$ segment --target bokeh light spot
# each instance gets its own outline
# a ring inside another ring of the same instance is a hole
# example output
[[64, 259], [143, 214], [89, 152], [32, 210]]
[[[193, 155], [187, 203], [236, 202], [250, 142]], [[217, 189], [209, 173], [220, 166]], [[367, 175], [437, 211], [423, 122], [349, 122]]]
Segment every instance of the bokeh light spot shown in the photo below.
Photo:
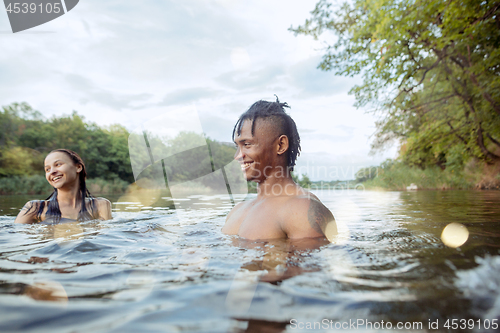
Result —
[[328, 222], [324, 231], [324, 233], [325, 235], [330, 242], [333, 242], [334, 238], [334, 237], [338, 235], [337, 223], [334, 221], [333, 221], [329, 223]]
[[444, 244], [449, 247], [456, 248], [461, 246], [467, 241], [469, 234], [468, 229], [463, 225], [459, 223], [450, 223], [444, 228], [442, 233], [441, 238]]

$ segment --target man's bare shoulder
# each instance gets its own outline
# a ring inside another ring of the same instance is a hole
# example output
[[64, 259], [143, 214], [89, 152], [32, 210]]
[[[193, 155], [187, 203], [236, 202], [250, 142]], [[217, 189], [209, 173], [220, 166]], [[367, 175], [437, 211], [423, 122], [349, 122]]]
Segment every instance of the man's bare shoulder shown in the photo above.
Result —
[[234, 206], [228, 214], [226, 218], [226, 220], [233, 214], [243, 209], [251, 203], [254, 199], [248, 199], [250, 200], [245, 200], [238, 203]]
[[[307, 194], [294, 196], [290, 197], [283, 206], [281, 210], [285, 215], [283, 219], [283, 228], [289, 234], [289, 238], [300, 238], [301, 234], [306, 236], [301, 237], [319, 237], [325, 235], [325, 230], [328, 224], [335, 224], [335, 220], [333, 215], [329, 209], [313, 194], [308, 192]], [[336, 225], [335, 227], [335, 234], [336, 232]]]

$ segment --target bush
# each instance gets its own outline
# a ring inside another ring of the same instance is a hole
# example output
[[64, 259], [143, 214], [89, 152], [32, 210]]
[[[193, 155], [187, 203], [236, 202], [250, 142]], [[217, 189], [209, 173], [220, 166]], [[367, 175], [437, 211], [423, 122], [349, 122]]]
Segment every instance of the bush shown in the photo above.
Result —
[[48, 183], [44, 176], [38, 175], [31, 176], [14, 176], [10, 177], [0, 178], [0, 194], [5, 195], [30, 194], [45, 194], [49, 195], [52, 191], [52, 187]]
[[87, 187], [92, 194], [120, 194], [125, 192], [129, 184], [129, 183], [121, 179], [107, 180], [100, 178], [94, 178], [96, 179], [91, 179], [87, 181]]
[[[36, 195], [40, 194], [49, 196], [53, 189], [43, 175], [34, 175], [32, 176], [23, 176], [25, 177], [16, 176], [0, 178], [0, 195], [21, 195], [23, 194]], [[92, 194], [113, 194], [111, 193], [119, 194], [124, 193], [129, 184], [125, 181], [120, 179], [106, 180], [99, 178], [87, 180], [87, 187]]]
[[406, 190], [406, 187], [413, 183], [420, 189], [471, 189], [475, 187], [475, 175], [467, 173], [462, 169], [452, 168], [443, 170], [437, 166], [428, 167], [424, 170], [417, 167], [411, 167], [401, 162], [393, 161], [390, 163], [384, 163], [379, 170], [378, 176], [365, 182], [364, 184], [366, 188], [377, 188], [397, 190]]

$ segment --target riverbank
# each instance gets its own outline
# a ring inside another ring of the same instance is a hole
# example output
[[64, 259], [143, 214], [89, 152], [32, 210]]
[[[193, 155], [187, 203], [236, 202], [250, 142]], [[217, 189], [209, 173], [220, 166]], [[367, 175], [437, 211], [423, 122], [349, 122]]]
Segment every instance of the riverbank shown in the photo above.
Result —
[[437, 166], [427, 168], [423, 170], [417, 167], [410, 167], [400, 162], [384, 163], [379, 167], [373, 168], [374, 174], [364, 178], [370, 178], [361, 182], [366, 189], [397, 190], [406, 190], [411, 184], [415, 184], [418, 189], [435, 190], [464, 189], [477, 189], [496, 190], [500, 189], [500, 164], [488, 164], [476, 161], [471, 161], [462, 168], [446, 168], [444, 170]]
[[[0, 178], [0, 195], [35, 195], [48, 194], [52, 193], [52, 188], [48, 183], [44, 176], [40, 175], [34, 175], [32, 176], [16, 176]], [[93, 179], [88, 179], [86, 183], [89, 191], [93, 194], [123, 194], [130, 184], [122, 179], [107, 180], [99, 178], [95, 178]]]

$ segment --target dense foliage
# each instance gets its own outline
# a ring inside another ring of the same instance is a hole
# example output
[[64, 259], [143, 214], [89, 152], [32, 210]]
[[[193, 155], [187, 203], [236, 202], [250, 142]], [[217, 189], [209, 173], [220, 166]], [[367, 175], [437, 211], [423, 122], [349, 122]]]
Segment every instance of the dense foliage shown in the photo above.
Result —
[[[51, 189], [45, 179], [43, 171], [43, 162], [47, 153], [54, 149], [65, 148], [75, 151], [82, 157], [86, 165], [89, 190], [98, 193], [123, 192], [127, 185], [135, 181], [131, 165], [130, 154], [147, 167], [137, 176], [137, 180], [147, 178], [151, 184], [165, 184], [167, 174], [171, 185], [189, 182], [203, 177], [201, 185], [212, 188], [221, 186], [219, 173], [214, 173], [224, 167], [224, 176], [229, 183], [236, 184], [241, 177], [241, 170], [239, 166], [226, 167], [233, 159], [235, 152], [233, 145], [224, 144], [191, 132], [181, 132], [175, 138], [149, 136], [148, 145], [150, 150], [144, 146], [144, 134], [132, 135], [122, 126], [114, 125], [104, 128], [93, 123], [85, 122], [84, 118], [74, 111], [71, 116], [54, 117], [48, 120], [25, 103], [15, 103], [0, 109], [0, 194], [35, 194], [50, 193]], [[166, 157], [151, 165], [150, 153], [156, 156]], [[223, 183], [222, 191], [227, 189]]]
[[71, 116], [55, 117], [48, 120], [44, 119], [40, 113], [34, 110], [27, 103], [15, 104], [3, 107], [0, 111], [0, 178], [5, 177], [38, 175], [43, 174], [43, 161], [47, 153], [54, 149], [65, 148], [76, 151], [84, 160], [89, 178], [98, 178], [108, 180], [120, 179], [133, 183], [133, 177], [130, 164], [128, 148], [128, 131], [120, 125], [113, 125], [107, 128], [102, 128], [93, 123], [85, 122], [83, 117], [74, 112]]
[[371, 166], [372, 167], [362, 168], [356, 172], [355, 177], [355, 181], [359, 183], [362, 182], [372, 179], [378, 176], [378, 172], [380, 168]]
[[312, 182], [308, 176], [306, 175], [308, 174], [303, 174], [302, 173], [301, 178], [297, 175], [298, 174], [292, 173], [292, 179], [293, 179], [295, 183], [299, 184], [301, 187], [306, 188], [311, 188]]
[[358, 107], [371, 106], [380, 116], [371, 149], [379, 149], [396, 140], [401, 144], [400, 158], [408, 165], [416, 165], [422, 168], [436, 165], [442, 168], [462, 168], [469, 159], [478, 159], [488, 163], [500, 162], [500, 1], [454, 0], [355, 0], [347, 2], [336, 8], [326, 0], [320, 0], [304, 25], [290, 29], [297, 34], [303, 34], [319, 38], [325, 32], [332, 32], [335, 36], [333, 42], [327, 41], [326, 53], [319, 67], [324, 70], [334, 70], [337, 74], [350, 76], [361, 75], [364, 82], [352, 89]]
[[[420, 189], [500, 189], [500, 174], [497, 166], [491, 166], [477, 160], [471, 160], [462, 169], [452, 168], [447, 168], [443, 170], [438, 166], [429, 166], [424, 169], [408, 166], [402, 161], [396, 161], [389, 159], [376, 168], [376, 177], [366, 178], [362, 180], [364, 188], [377, 189], [406, 190], [410, 184], [414, 184]], [[373, 167], [365, 169], [365, 176], [368, 169], [373, 169]], [[364, 174], [360, 170], [360, 175]]]

